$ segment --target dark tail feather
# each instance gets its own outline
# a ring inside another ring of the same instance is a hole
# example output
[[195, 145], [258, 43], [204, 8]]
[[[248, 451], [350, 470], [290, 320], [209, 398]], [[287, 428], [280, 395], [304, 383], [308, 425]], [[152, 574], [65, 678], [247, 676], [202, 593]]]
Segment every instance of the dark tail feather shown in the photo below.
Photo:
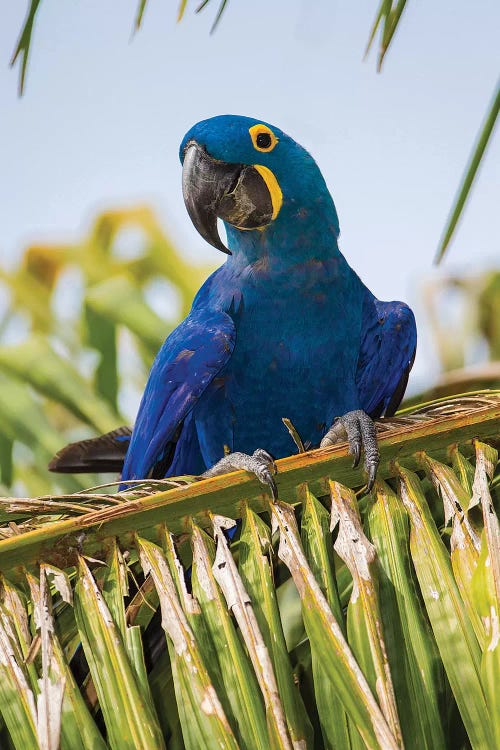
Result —
[[97, 437], [69, 444], [56, 454], [48, 466], [49, 471], [61, 473], [118, 473], [122, 471], [124, 459], [129, 445], [132, 430], [125, 425], [104, 435]]
[[389, 417], [394, 416], [404, 396], [410, 373], [415, 359], [416, 349], [409, 363], [402, 375], [398, 384], [384, 412], [384, 417]]

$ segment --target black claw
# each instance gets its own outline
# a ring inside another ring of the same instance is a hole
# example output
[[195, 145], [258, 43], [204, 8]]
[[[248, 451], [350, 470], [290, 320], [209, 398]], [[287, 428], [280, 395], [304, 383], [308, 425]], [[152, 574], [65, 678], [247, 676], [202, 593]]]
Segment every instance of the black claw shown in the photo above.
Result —
[[360, 460], [361, 452], [360, 442], [357, 442], [351, 446], [351, 452], [354, 458], [353, 461], [352, 468], [356, 468], [359, 464]]
[[378, 466], [378, 462], [376, 463], [371, 463], [368, 468], [367, 492], [371, 491], [374, 485], [375, 480]]
[[267, 485], [271, 491], [274, 503], [278, 500], [278, 493], [276, 484], [273, 475], [275, 469], [274, 462], [273, 462], [270, 467], [263, 470], [261, 475], [260, 480], [263, 484]]
[[272, 475], [269, 475], [269, 478], [267, 482], [271, 490], [273, 501], [276, 502], [278, 501], [278, 492], [276, 483]]
[[276, 484], [272, 474], [277, 474], [277, 468], [273, 458], [265, 449], [258, 449], [254, 451], [253, 456], [268, 464], [264, 469], [263, 469], [259, 478], [261, 482], [270, 488], [274, 502], [278, 501], [278, 493]]

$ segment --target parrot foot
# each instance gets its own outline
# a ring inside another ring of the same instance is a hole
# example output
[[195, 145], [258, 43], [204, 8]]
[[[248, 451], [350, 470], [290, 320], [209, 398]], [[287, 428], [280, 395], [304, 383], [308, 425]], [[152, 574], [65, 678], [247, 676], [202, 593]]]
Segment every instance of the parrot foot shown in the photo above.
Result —
[[274, 502], [278, 499], [278, 494], [276, 485], [273, 476], [277, 471], [273, 458], [264, 449], [258, 449], [251, 455], [239, 452], [231, 453], [221, 459], [212, 467], [202, 474], [202, 478], [208, 478], [224, 474], [232, 471], [241, 470], [245, 470], [253, 473], [259, 480], [263, 484], [268, 486], [271, 491]]
[[353, 410], [337, 418], [320, 443], [320, 447], [326, 447], [344, 441], [346, 433], [350, 451], [354, 458], [353, 469], [359, 464], [362, 446], [365, 454], [365, 467], [368, 474], [367, 491], [371, 491], [374, 483], [380, 459], [376, 430], [373, 420], [363, 410]]

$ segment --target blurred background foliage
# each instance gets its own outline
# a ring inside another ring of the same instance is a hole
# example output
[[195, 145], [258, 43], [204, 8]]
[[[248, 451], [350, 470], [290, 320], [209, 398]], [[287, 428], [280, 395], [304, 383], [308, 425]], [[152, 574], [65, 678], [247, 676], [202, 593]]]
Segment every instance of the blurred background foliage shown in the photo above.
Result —
[[492, 269], [474, 276], [450, 274], [424, 282], [420, 288], [421, 304], [425, 311], [434, 342], [434, 349], [442, 374], [426, 391], [407, 398], [404, 406], [413, 405], [436, 398], [488, 388], [498, 388], [500, 381], [500, 270]]
[[[188, 263], [182, 256], [149, 208], [141, 206], [130, 209], [105, 211], [96, 217], [86, 238], [74, 245], [32, 245], [27, 247], [18, 266], [8, 270], [0, 266], [0, 283], [5, 304], [0, 323], [0, 463], [2, 494], [33, 495], [74, 491], [100, 482], [103, 477], [52, 475], [46, 470], [49, 459], [65, 444], [132, 422], [154, 356], [166, 336], [187, 313], [197, 290], [212, 268]], [[472, 278], [449, 276], [422, 285], [421, 293], [432, 327], [443, 376], [430, 390], [407, 399], [406, 404], [487, 387], [500, 387], [500, 272], [494, 271]]]
[[31, 245], [26, 249], [18, 266], [10, 270], [0, 267], [0, 281], [5, 307], [0, 323], [0, 462], [2, 493], [12, 492], [35, 495], [58, 491], [73, 491], [99, 481], [97, 477], [51, 476], [47, 471], [47, 461], [65, 443], [110, 430], [134, 418], [123, 405], [137, 404], [154, 356], [166, 336], [188, 312], [195, 293], [212, 268], [187, 263], [174, 247], [150, 209], [139, 207], [133, 209], [106, 211], [96, 218], [87, 237], [75, 245]]

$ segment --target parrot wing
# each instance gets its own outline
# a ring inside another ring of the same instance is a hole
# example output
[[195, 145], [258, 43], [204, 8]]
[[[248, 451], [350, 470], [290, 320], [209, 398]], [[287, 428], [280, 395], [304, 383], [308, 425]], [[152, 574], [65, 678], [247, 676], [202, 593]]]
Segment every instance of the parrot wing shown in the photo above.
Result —
[[361, 408], [374, 418], [382, 416], [392, 416], [402, 400], [416, 352], [417, 336], [415, 320], [412, 310], [402, 302], [383, 302], [376, 299], [371, 293], [367, 293], [363, 308], [361, 348], [357, 366], [356, 380]]
[[190, 315], [169, 335], [159, 352], [153, 365], [141, 403], [123, 468], [122, 481], [160, 475], [164, 476], [182, 429], [183, 422], [209, 384], [229, 359], [233, 350], [236, 336], [234, 324], [230, 316], [223, 312], [211, 311], [201, 307], [191, 311]]

